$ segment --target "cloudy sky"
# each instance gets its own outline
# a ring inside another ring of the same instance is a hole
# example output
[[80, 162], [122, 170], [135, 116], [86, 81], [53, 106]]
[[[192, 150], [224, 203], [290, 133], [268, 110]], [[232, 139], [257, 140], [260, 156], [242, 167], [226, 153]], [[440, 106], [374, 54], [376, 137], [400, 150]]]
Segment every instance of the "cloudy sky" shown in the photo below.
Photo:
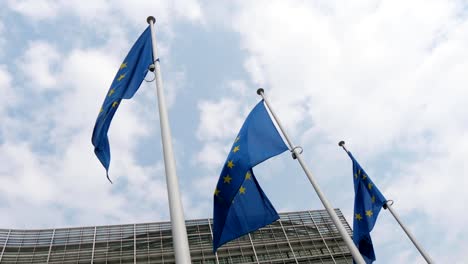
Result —
[[[333, 206], [341, 209], [352, 225], [353, 194], [351, 161], [336, 143], [343, 140], [386, 197], [395, 201], [394, 208], [431, 256], [439, 263], [464, 263], [468, 257], [468, 214], [465, 210], [468, 199], [468, 168], [464, 161], [468, 155], [468, 73], [468, 2], [459, 0], [384, 0], [334, 1], [324, 0], [302, 1], [204, 1], [200, 0], [118, 1], [96, 0], [86, 4], [77, 0], [0, 0], [0, 228], [33, 228], [115, 224], [169, 220], [169, 216], [154, 82], [144, 82], [134, 99], [122, 103], [109, 131], [112, 157], [110, 171], [114, 185], [108, 183], [105, 172], [93, 152], [91, 133], [100, 107], [120, 63], [137, 37], [147, 27], [146, 16], [156, 16], [163, 82], [168, 101], [178, 173], [186, 218], [207, 218], [212, 216], [212, 193], [229, 148], [245, 117], [259, 99], [254, 91], [262, 86], [294, 143], [304, 148], [304, 158]], [[279, 212], [323, 208], [299, 165], [286, 153], [256, 167], [256, 177]], [[425, 263], [388, 211], [382, 211], [372, 234], [379, 263]]]

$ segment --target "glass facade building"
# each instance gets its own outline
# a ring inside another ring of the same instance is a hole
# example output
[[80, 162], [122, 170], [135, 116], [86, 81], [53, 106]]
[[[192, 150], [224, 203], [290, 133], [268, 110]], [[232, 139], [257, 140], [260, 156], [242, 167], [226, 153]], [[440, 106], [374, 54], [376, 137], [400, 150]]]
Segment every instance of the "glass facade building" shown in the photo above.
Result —
[[[0, 263], [136, 263], [175, 263], [170, 222], [87, 227], [32, 230], [0, 229]], [[193, 263], [330, 263], [353, 263], [351, 255], [328, 214], [323, 210], [293, 212], [280, 214], [281, 219], [270, 225], [228, 243], [221, 247], [215, 255], [212, 251], [212, 219], [190, 220], [186, 221], [191, 258]], [[340, 211], [335, 210], [351, 236], [351, 229]]]

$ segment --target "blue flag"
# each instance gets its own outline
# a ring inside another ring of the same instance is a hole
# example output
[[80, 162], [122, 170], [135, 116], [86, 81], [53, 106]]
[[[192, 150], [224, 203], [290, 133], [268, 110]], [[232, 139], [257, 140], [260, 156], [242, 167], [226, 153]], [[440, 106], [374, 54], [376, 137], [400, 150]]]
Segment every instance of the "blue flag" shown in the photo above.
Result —
[[120, 104], [122, 99], [131, 99], [138, 89], [147, 74], [148, 68], [153, 62], [151, 34], [149, 26], [137, 40], [120, 66], [107, 94], [103, 104], [98, 115], [93, 132], [92, 139], [92, 143], [94, 146], [94, 152], [106, 170], [107, 177], [110, 181], [108, 173], [111, 156], [109, 143], [107, 135], [111, 121]]
[[366, 173], [354, 158], [350, 152], [347, 152], [353, 163], [353, 175], [355, 195], [353, 225], [353, 240], [367, 264], [371, 263], [376, 260], [376, 259], [370, 234], [374, 226], [380, 211], [386, 201], [385, 197], [381, 193]]
[[213, 250], [215, 251], [222, 245], [243, 235], [267, 225], [277, 220], [279, 216], [258, 183], [251, 169], [256, 165], [287, 150], [288, 149], [270, 118], [262, 99], [250, 113], [244, 123], [233, 144], [223, 168], [214, 193], [214, 203]]

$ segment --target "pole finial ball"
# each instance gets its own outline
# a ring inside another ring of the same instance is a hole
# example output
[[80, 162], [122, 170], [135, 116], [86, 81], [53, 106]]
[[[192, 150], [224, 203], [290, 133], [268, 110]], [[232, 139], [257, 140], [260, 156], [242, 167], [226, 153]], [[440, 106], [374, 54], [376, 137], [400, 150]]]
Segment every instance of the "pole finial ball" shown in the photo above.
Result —
[[155, 24], [156, 20], [153, 16], [148, 16], [147, 18], [147, 22], [149, 25], [152, 20], [153, 24]]
[[345, 145], [345, 142], [343, 141], [341, 141], [337, 144], [342, 147], [343, 146]]
[[258, 95], [262, 95], [264, 93], [264, 89], [263, 88], [259, 88], [258, 90], [257, 88], [257, 93]]

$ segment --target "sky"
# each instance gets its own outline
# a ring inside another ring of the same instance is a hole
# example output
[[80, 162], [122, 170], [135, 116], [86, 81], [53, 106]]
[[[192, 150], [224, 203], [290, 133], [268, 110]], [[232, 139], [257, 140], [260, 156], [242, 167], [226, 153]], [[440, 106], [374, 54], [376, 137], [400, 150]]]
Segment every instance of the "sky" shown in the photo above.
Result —
[[[386, 198], [394, 201], [394, 209], [428, 253], [439, 263], [464, 263], [468, 257], [468, 215], [465, 205], [468, 200], [468, 168], [464, 160], [468, 154], [468, 73], [468, 1], [438, 0], [279, 1], [273, 0], [239, 1], [167, 0], [152, 1], [98, 0], [86, 2], [75, 0], [0, 0], [0, 199], [0, 227], [27, 229], [169, 221], [169, 215], [155, 86], [150, 74], [133, 99], [122, 102], [109, 130], [112, 158], [109, 173], [115, 184], [107, 182], [104, 169], [94, 155], [91, 137], [97, 115], [118, 67], [133, 43], [147, 26], [146, 16], [156, 16], [156, 32], [177, 168], [186, 219], [212, 217], [212, 194], [228, 151], [247, 114], [260, 99], [255, 90], [262, 87], [293, 143], [304, 148], [303, 157], [330, 203], [342, 211], [352, 226], [354, 192], [351, 161], [337, 143], [343, 140]], [[323, 207], [300, 166], [287, 152], [253, 168], [258, 181], [278, 211], [315, 210]], [[372, 233], [378, 263], [426, 263], [387, 210], [382, 210]]]

